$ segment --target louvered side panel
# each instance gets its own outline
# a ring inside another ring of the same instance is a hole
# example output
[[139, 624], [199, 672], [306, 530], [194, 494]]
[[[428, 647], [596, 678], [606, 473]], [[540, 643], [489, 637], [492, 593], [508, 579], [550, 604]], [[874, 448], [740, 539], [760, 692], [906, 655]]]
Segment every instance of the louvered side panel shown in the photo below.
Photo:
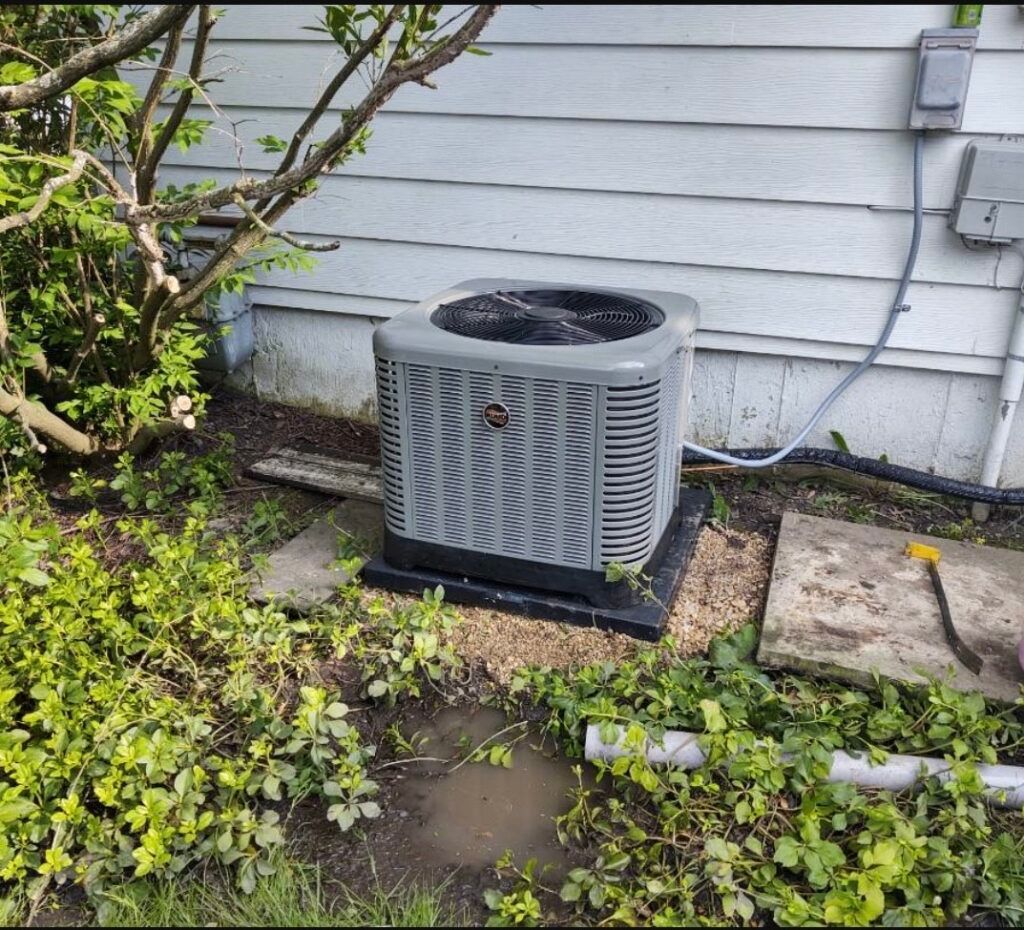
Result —
[[[594, 386], [522, 378], [504, 374], [460, 371], [408, 365], [410, 487], [414, 516], [413, 536], [423, 541], [528, 560], [590, 568], [593, 539], [593, 501], [597, 390]], [[487, 425], [483, 417], [484, 407], [497, 401], [509, 410], [508, 426], [498, 431]]]
[[604, 429], [602, 446], [600, 564], [615, 562], [631, 565], [645, 562], [651, 554], [657, 539], [655, 532], [658, 503], [659, 456], [661, 440], [660, 413], [661, 381], [635, 387], [623, 388], [608, 387], [605, 391]]
[[593, 519], [596, 476], [596, 446], [597, 388], [587, 385], [570, 383], [562, 385], [565, 408], [563, 420], [563, 463], [558, 473], [557, 495], [561, 505], [561, 559], [568, 564], [591, 567], [594, 530]]
[[398, 364], [378, 358], [376, 364], [379, 428], [382, 470], [382, 481], [385, 521], [389, 529], [403, 535], [407, 529], [406, 509], [407, 505], [401, 434], [401, 383]]
[[680, 445], [680, 420], [682, 383], [683, 379], [682, 352], [674, 355], [663, 376], [660, 401], [661, 409], [660, 418], [661, 436], [659, 460], [659, 503], [655, 531], [655, 542], [659, 538], [678, 502], [681, 452]]
[[443, 467], [441, 455], [441, 438], [438, 421], [437, 369], [413, 364], [406, 364], [406, 406], [408, 413], [405, 429], [410, 471], [409, 494], [412, 504], [412, 517], [411, 534], [414, 538], [440, 541], [443, 537], [441, 490]]
[[470, 540], [466, 487], [468, 475], [467, 458], [462, 452], [466, 445], [469, 428], [465, 411], [466, 384], [464, 371], [449, 369], [433, 369], [436, 404], [435, 422], [440, 441], [440, 464], [437, 468], [437, 486], [440, 490], [440, 529], [448, 545], [465, 547]]
[[[482, 416], [483, 407], [494, 399], [495, 379], [492, 374], [473, 372], [468, 374], [467, 410], [470, 427], [470, 444], [463, 452], [470, 464], [467, 496], [471, 502], [472, 526], [471, 547], [478, 550], [493, 553], [501, 551], [501, 531], [502, 501], [500, 495], [500, 450]], [[487, 398], [482, 404], [479, 398]]]

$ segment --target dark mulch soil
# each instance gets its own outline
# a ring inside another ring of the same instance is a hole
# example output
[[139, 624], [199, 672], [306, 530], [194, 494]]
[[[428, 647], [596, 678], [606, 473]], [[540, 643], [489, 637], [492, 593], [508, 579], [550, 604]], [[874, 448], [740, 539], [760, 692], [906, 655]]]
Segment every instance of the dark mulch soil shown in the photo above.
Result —
[[239, 470], [243, 470], [275, 447], [305, 443], [313, 444], [324, 450], [344, 455], [353, 454], [375, 458], [379, 457], [379, 444], [376, 426], [345, 419], [323, 416], [302, 409], [266, 401], [221, 389], [214, 394], [208, 405], [202, 434], [210, 436], [224, 431], [234, 436]]
[[897, 485], [865, 481], [842, 472], [830, 472], [797, 466], [760, 473], [710, 470], [684, 473], [684, 479], [694, 484], [709, 483], [728, 503], [730, 510], [729, 526], [761, 533], [774, 541], [783, 512], [792, 511], [849, 522], [871, 524], [883, 527], [1016, 549], [1024, 548], [1024, 508], [997, 508], [985, 524], [974, 524], [969, 501], [926, 494]]

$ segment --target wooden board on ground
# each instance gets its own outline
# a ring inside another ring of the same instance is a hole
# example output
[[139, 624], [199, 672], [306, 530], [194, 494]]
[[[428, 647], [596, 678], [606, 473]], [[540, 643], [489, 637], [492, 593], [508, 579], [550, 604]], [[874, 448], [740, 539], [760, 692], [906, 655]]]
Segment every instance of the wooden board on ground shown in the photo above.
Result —
[[[1024, 678], [1017, 658], [1017, 644], [1024, 633], [1024, 553], [786, 512], [782, 521], [758, 654], [760, 663], [869, 685], [875, 670], [884, 677], [920, 682], [926, 674], [942, 677], [953, 667], [955, 688], [977, 690], [1000, 701], [1014, 701]], [[907, 542], [914, 540], [933, 546], [943, 552], [939, 567], [956, 629], [964, 641], [985, 661], [980, 677], [959, 664], [945, 640], [938, 604], [926, 563], [903, 554]]]
[[283, 447], [273, 451], [268, 457], [253, 464], [245, 471], [248, 476], [335, 496], [374, 502], [382, 501], [380, 466], [366, 462], [346, 459], [325, 452], [289, 447]]

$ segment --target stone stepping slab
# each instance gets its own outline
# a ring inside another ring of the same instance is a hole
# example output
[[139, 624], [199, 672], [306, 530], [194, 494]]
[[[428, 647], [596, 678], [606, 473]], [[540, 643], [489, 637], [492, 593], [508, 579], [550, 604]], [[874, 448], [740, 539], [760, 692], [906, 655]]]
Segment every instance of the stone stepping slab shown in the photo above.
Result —
[[351, 574], [335, 564], [340, 556], [358, 555], [363, 562], [381, 552], [383, 541], [383, 511], [380, 504], [361, 500], [345, 500], [269, 556], [265, 567], [258, 573], [250, 590], [250, 597], [260, 603], [273, 602], [281, 607], [301, 612], [328, 601], [334, 597], [338, 586], [351, 580]]
[[[1023, 677], [1016, 647], [1024, 632], [1024, 552], [942, 539], [919, 534], [785, 512], [781, 525], [757, 660], [762, 664], [870, 685], [875, 671], [888, 678], [920, 683], [928, 674], [943, 678], [952, 667], [954, 688], [980, 691], [992, 699], [1009, 702], [1016, 700]], [[926, 564], [903, 554], [909, 540], [937, 547], [942, 553], [939, 569], [955, 626], [962, 639], [985, 661], [980, 677], [959, 664], [945, 638], [938, 604]]]

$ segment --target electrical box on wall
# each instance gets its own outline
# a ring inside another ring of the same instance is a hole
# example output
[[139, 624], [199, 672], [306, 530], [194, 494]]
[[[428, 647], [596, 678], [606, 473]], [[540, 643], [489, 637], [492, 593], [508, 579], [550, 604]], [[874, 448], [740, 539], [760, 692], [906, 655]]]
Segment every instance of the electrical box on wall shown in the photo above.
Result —
[[991, 244], [1005, 244], [1024, 237], [1024, 142], [1010, 141], [973, 141], [966, 148], [959, 178], [954, 206], [949, 223], [950, 227], [964, 237]]
[[979, 33], [977, 29], [961, 28], [929, 29], [922, 31], [921, 38], [917, 78], [909, 125], [909, 129], [944, 130], [956, 130], [961, 127], [975, 48]]

